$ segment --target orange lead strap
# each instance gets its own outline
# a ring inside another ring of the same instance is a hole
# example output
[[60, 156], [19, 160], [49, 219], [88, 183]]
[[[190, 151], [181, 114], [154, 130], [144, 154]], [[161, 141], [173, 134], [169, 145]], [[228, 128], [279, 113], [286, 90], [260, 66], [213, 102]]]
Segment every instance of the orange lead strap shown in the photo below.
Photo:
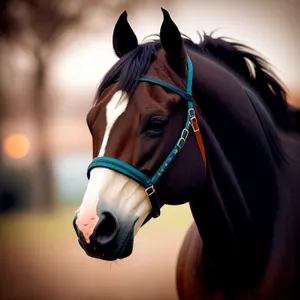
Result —
[[197, 120], [195, 116], [191, 118], [190, 122], [196, 137], [197, 143], [201, 153], [204, 162], [205, 168], [207, 163], [205, 150], [203, 141], [199, 126]]

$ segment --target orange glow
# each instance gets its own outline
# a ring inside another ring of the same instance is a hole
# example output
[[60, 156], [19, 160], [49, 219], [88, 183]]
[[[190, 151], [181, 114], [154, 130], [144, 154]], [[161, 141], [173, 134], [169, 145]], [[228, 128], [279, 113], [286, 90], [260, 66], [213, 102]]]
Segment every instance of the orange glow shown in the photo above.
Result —
[[12, 134], [7, 137], [4, 143], [4, 148], [7, 155], [15, 159], [19, 159], [25, 157], [28, 153], [30, 148], [30, 144], [29, 140], [25, 135], [19, 134]]

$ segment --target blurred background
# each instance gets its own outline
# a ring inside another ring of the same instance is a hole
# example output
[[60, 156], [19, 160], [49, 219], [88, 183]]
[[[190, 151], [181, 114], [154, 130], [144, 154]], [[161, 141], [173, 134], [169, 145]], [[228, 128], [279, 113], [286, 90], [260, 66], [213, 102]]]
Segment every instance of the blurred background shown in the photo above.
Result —
[[0, 277], [0, 299], [177, 299], [175, 287], [175, 269], [178, 252], [185, 233], [192, 221], [188, 206], [164, 207], [161, 218], [152, 221], [144, 227], [136, 238], [134, 252], [130, 258], [114, 263], [103, 262], [87, 257], [79, 246], [72, 228], [72, 221], [75, 211], [79, 206], [87, 184], [86, 169], [92, 157], [91, 137], [86, 125], [85, 119], [98, 85], [104, 75], [116, 60], [111, 43], [112, 31], [118, 17], [126, 8], [129, 20], [140, 42], [149, 34], [159, 33], [162, 20], [161, 5], [168, 10], [181, 31], [195, 41], [199, 41], [197, 30], [209, 33], [218, 29], [214, 36], [225, 36], [236, 39], [256, 49], [272, 64], [275, 71], [287, 87], [291, 104], [300, 106], [300, 35], [299, 0], [266, 0], [256, 1], [233, 0], [211, 1], [189, 0], [32, 0], [0, 0]]

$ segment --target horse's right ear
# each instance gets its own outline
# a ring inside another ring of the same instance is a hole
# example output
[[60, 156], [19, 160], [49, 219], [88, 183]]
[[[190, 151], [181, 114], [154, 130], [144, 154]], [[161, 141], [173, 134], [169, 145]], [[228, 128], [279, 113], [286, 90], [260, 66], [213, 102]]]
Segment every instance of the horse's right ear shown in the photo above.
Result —
[[120, 16], [115, 26], [113, 33], [113, 47], [116, 54], [119, 58], [137, 47], [138, 45], [137, 37], [129, 24], [127, 20], [127, 13], [125, 10]]

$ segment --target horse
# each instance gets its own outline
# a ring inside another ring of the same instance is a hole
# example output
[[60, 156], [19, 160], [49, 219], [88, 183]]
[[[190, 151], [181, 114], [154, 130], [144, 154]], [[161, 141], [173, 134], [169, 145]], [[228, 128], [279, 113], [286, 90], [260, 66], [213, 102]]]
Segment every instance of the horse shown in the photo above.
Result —
[[97, 90], [93, 104], [87, 115], [87, 124], [92, 136], [93, 146], [93, 159], [87, 169], [88, 183], [81, 205], [75, 213], [73, 224], [80, 245], [87, 255], [99, 259], [111, 261], [128, 257], [133, 251], [134, 239], [140, 228], [150, 220], [159, 217], [162, 206], [189, 203], [194, 221], [183, 240], [178, 259], [176, 273], [178, 295], [180, 299], [300, 299], [300, 238], [297, 233], [300, 228], [300, 140], [297, 129], [298, 110], [292, 111], [286, 100], [285, 90], [268, 65], [259, 55], [252, 53], [242, 45], [208, 37], [198, 44], [182, 34], [172, 19], [168, 11], [162, 8], [163, 18], [159, 38], [139, 44], [136, 36], [127, 19], [126, 10], [121, 14], [114, 27], [112, 41], [114, 50], [119, 59], [104, 77]]

